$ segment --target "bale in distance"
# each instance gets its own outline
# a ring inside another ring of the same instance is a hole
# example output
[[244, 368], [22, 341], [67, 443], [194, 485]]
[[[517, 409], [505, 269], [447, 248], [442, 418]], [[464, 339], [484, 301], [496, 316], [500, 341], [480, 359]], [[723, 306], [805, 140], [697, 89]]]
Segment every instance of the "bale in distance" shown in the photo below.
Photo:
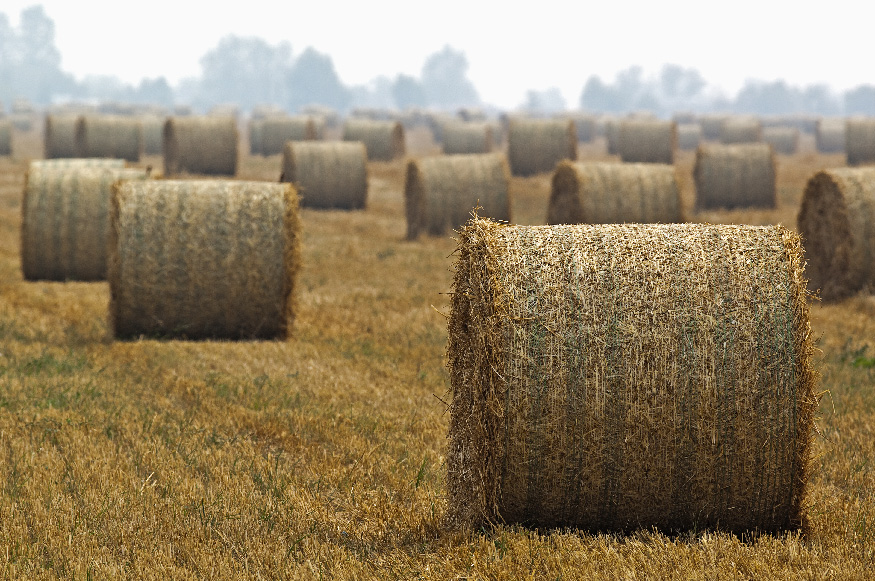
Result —
[[69, 280], [90, 281], [105, 280], [107, 269], [107, 247], [111, 190], [116, 180], [146, 180], [150, 173], [146, 170], [80, 165], [70, 165], [32, 164], [27, 172], [22, 204], [21, 253], [22, 272], [25, 280], [41, 280], [64, 281]]
[[698, 123], [682, 123], [677, 125], [678, 149], [685, 151], [691, 151], [697, 149], [703, 138], [702, 126]]
[[442, 131], [442, 147], [444, 154], [466, 154], [489, 153], [494, 147], [492, 128], [487, 122], [475, 122], [451, 121], [444, 124]]
[[819, 291], [823, 302], [840, 301], [861, 291], [875, 293], [875, 230], [872, 226], [875, 221], [875, 167], [830, 169], [818, 172], [806, 184], [796, 226], [804, 241], [810, 290]]
[[344, 125], [342, 141], [360, 141], [365, 145], [369, 161], [389, 161], [404, 156], [406, 151], [404, 137], [404, 131], [402, 126], [399, 122], [367, 119], [348, 119]]
[[847, 120], [845, 132], [846, 142], [845, 148], [848, 165], [853, 166], [871, 163], [875, 162], [875, 118], [852, 118]]
[[619, 131], [618, 144], [618, 152], [623, 162], [636, 163], [674, 164], [674, 151], [677, 146], [677, 133], [676, 124], [671, 121], [629, 119], [621, 122]]
[[845, 150], [845, 120], [842, 118], [823, 118], [817, 120], [815, 130], [815, 141], [817, 151], [821, 153], [843, 153]]
[[10, 156], [12, 153], [12, 122], [6, 119], [0, 119], [0, 156]]
[[283, 117], [271, 117], [258, 121], [261, 126], [259, 132], [261, 143], [259, 149], [259, 155], [269, 156], [282, 153], [287, 141], [296, 141], [315, 140], [319, 138], [317, 124], [313, 118], [304, 116], [285, 116]]
[[112, 169], [120, 169], [125, 167], [125, 161], [120, 159], [102, 158], [56, 158], [58, 159], [36, 160], [31, 160], [29, 168], [60, 169], [73, 169], [91, 167], [105, 168]]
[[359, 142], [335, 142], [291, 141], [284, 144], [281, 181], [293, 183], [300, 195], [300, 206], [314, 208], [363, 209], [366, 205], [368, 185], [367, 180], [367, 155], [364, 145]]
[[153, 180], [121, 182], [114, 190], [109, 241], [110, 324], [116, 338], [157, 337], [244, 339], [286, 338], [294, 319], [293, 292], [299, 261], [298, 197], [292, 185], [226, 180]]
[[46, 115], [44, 129], [44, 156], [46, 159], [65, 158], [76, 158], [76, 131], [79, 115], [50, 115]]
[[139, 161], [142, 150], [142, 125], [139, 119], [128, 117], [104, 115], [84, 115], [79, 118], [76, 125], [75, 144], [75, 157], [82, 158], [97, 158], [101, 157], [121, 159], [133, 162]]
[[496, 153], [428, 157], [408, 162], [405, 183], [405, 203], [408, 239], [415, 239], [422, 233], [438, 236], [447, 234], [460, 227], [470, 218], [472, 210], [477, 209], [478, 214], [502, 221], [510, 221], [509, 170], [504, 155]]
[[490, 523], [516, 523], [539, 527], [574, 527], [590, 531], [630, 531], [641, 528], [671, 532], [715, 528], [732, 532], [795, 530], [805, 525], [814, 417], [818, 404], [799, 235], [781, 227], [694, 224], [644, 225], [509, 226], [476, 219], [462, 230], [457, 250], [447, 351], [452, 393], [447, 464], [448, 524], [469, 529]]
[[161, 155], [163, 151], [163, 131], [166, 118], [158, 116], [147, 116], [141, 118], [143, 137], [143, 153], [146, 155]]
[[788, 155], [792, 155], [798, 152], [799, 136], [799, 129], [794, 127], [778, 126], [766, 127], [762, 129], [762, 141], [772, 146], [773, 150], [777, 153]]
[[590, 162], [572, 162], [564, 161], [558, 165], [553, 175], [547, 220], [548, 224], [650, 223], [670, 223], [682, 221], [678, 184], [674, 167], [670, 165]]
[[573, 122], [569, 120], [559, 120], [510, 118], [508, 129], [508, 160], [512, 174], [516, 176], [530, 176], [540, 173], [553, 171], [557, 164], [564, 159], [577, 160], [577, 136]]
[[236, 119], [231, 117], [170, 117], [165, 121], [163, 138], [164, 173], [169, 176], [184, 173], [210, 175], [227, 175], [232, 176], [236, 174], [238, 159], [238, 133]]
[[696, 210], [723, 208], [727, 209], [759, 207], [764, 208], [775, 208], [777, 203], [775, 158], [772, 148], [767, 143], [726, 145], [712, 144], [700, 146], [697, 151], [693, 174], [696, 191]]
[[723, 123], [731, 116], [724, 114], [705, 114], [700, 117], [699, 121], [702, 128], [702, 136], [704, 140], [719, 141], [721, 138], [722, 129]]
[[617, 119], [606, 119], [604, 123], [604, 131], [606, 142], [607, 153], [610, 155], [619, 155], [619, 139], [620, 125], [621, 121]]
[[724, 144], [756, 143], [762, 141], [762, 129], [760, 121], [754, 117], [729, 117], [723, 121], [721, 128], [720, 141]]

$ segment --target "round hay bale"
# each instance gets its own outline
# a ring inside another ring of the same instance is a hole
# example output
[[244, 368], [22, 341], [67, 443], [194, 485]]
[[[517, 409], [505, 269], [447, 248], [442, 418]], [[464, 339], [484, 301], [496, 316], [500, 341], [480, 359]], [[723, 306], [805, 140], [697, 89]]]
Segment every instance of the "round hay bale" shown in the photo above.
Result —
[[45, 119], [44, 130], [44, 156], [46, 159], [63, 158], [72, 158], [77, 157], [76, 152], [76, 131], [79, 115], [47, 115]]
[[783, 126], [776, 126], [774, 127], [764, 127], [762, 131], [762, 141], [772, 146], [774, 151], [781, 154], [792, 155], [798, 152], [799, 136], [800, 132], [798, 128]]
[[614, 119], [606, 119], [604, 123], [604, 131], [606, 142], [607, 153], [610, 155], [618, 155], [619, 151], [619, 136], [620, 120]]
[[820, 171], [809, 180], [805, 189], [797, 221], [798, 229], [804, 241], [810, 290], [819, 291], [823, 301], [828, 302], [841, 300], [861, 291], [875, 292], [875, 191], [875, 167], [861, 168], [842, 168]]
[[698, 123], [682, 123], [677, 126], [678, 148], [685, 151], [691, 151], [697, 149], [703, 138], [702, 126]]
[[116, 169], [120, 169], [125, 167], [125, 161], [120, 159], [100, 158], [58, 158], [60, 159], [37, 160], [31, 160], [29, 168], [79, 169], [78, 168], [94, 167]]
[[109, 273], [111, 326], [116, 338], [155, 337], [250, 339], [286, 337], [294, 318], [293, 289], [299, 261], [298, 197], [292, 185], [226, 180], [151, 180], [122, 182], [114, 191], [109, 239]]
[[817, 398], [801, 246], [798, 235], [782, 227], [695, 224], [645, 225], [508, 226], [476, 219], [462, 230], [457, 249], [447, 352], [452, 394], [447, 461], [448, 523], [467, 528], [491, 522], [516, 523], [539, 527], [574, 527], [591, 531], [630, 531], [638, 528], [677, 531], [711, 529], [770, 532], [797, 529], [806, 522], [806, 493]]
[[139, 161], [142, 149], [142, 126], [139, 119], [128, 117], [101, 115], [86, 115], [79, 118], [76, 125], [75, 144], [76, 158], [114, 158], [134, 162]]
[[575, 125], [578, 142], [589, 143], [595, 140], [597, 131], [596, 128], [596, 119], [594, 115], [580, 114], [572, 114], [571, 118]]
[[674, 153], [677, 143], [677, 133], [676, 124], [671, 121], [628, 119], [621, 122], [618, 139], [618, 152], [623, 162], [670, 164], [674, 164]]
[[572, 162], [564, 161], [558, 165], [553, 175], [547, 220], [548, 224], [591, 224], [632, 222], [639, 223], [670, 223], [682, 221], [679, 194], [679, 189], [674, 166], [661, 164], [632, 164], [626, 163]]
[[403, 126], [399, 122], [367, 119], [349, 119], [344, 123], [342, 141], [359, 141], [365, 145], [369, 161], [390, 161], [405, 155], [405, 146]]
[[845, 150], [845, 122], [844, 118], [824, 118], [817, 120], [815, 130], [815, 141], [817, 151], [821, 153], [843, 153]]
[[846, 143], [845, 148], [848, 165], [853, 166], [871, 163], [875, 162], [875, 118], [852, 118], [846, 120]]
[[26, 280], [81, 281], [105, 280], [107, 269], [107, 240], [111, 187], [116, 180], [145, 180], [149, 175], [147, 170], [86, 166], [59, 166], [32, 164], [27, 173], [22, 203], [21, 260], [23, 275]]
[[261, 155], [262, 153], [264, 119], [251, 119], [249, 125], [249, 149], [251, 155]]
[[720, 140], [722, 144], [756, 143], [762, 141], [762, 129], [760, 121], [756, 118], [752, 117], [731, 117], [724, 120], [721, 126]]
[[317, 125], [313, 118], [304, 116], [294, 116], [292, 117], [273, 117], [262, 120], [260, 132], [261, 140], [260, 154], [266, 156], [281, 154], [288, 141], [318, 140]]
[[558, 163], [564, 159], [577, 160], [577, 137], [574, 125], [570, 120], [559, 120], [510, 118], [508, 129], [508, 159], [511, 171], [514, 176], [527, 176], [553, 171]]
[[12, 122], [7, 119], [0, 119], [0, 156], [10, 156], [12, 153]]
[[156, 116], [149, 116], [141, 118], [143, 141], [143, 153], [146, 155], [161, 155], [163, 151], [163, 128], [167, 118]]
[[282, 174], [281, 181], [293, 183], [301, 197], [300, 204], [305, 207], [318, 208], [363, 209], [366, 205], [368, 185], [367, 180], [367, 155], [364, 145], [359, 142], [328, 142], [292, 141], [287, 142], [283, 151]]
[[510, 221], [509, 170], [504, 155], [496, 153], [443, 156], [436, 156], [408, 162], [405, 183], [405, 204], [407, 219], [407, 239], [415, 239], [423, 232], [438, 236], [447, 234], [460, 227], [470, 218], [472, 210], [477, 209], [477, 213], [497, 220]]
[[163, 137], [164, 173], [169, 176], [184, 173], [210, 175], [227, 175], [232, 176], [236, 174], [238, 159], [238, 135], [236, 119], [232, 117], [169, 117], [165, 123]]
[[489, 153], [494, 147], [492, 128], [487, 122], [474, 122], [452, 121], [444, 124], [442, 132], [442, 146], [444, 154], [466, 154]]
[[723, 123], [731, 117], [725, 114], [705, 114], [700, 117], [700, 122], [702, 129], [702, 137], [707, 140], [717, 141], [721, 139], [722, 129]]
[[767, 143], [754, 144], [722, 145], [703, 145], [698, 148], [693, 174], [696, 191], [696, 210], [723, 208], [727, 209], [759, 207], [764, 208], [776, 208], [776, 170], [773, 150]]

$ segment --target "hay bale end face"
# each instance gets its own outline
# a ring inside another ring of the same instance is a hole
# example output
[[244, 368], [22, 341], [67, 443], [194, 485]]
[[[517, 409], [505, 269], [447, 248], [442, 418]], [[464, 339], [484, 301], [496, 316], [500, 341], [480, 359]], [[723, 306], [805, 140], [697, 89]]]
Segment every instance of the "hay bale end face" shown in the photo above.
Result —
[[727, 209], [758, 207], [765, 208], [775, 208], [777, 203], [775, 158], [771, 145], [759, 144], [720, 145], [714, 144], [700, 146], [697, 152], [693, 174], [696, 190], [696, 206], [697, 210], [722, 208]]
[[489, 153], [493, 148], [493, 133], [491, 125], [486, 122], [475, 122], [449, 121], [442, 127], [442, 149], [445, 154], [476, 154]]
[[252, 339], [285, 338], [294, 318], [293, 291], [299, 256], [298, 197], [292, 185], [226, 180], [153, 180], [141, 182], [122, 182], [114, 191], [109, 238], [110, 323], [116, 338], [157, 337]]
[[45, 119], [44, 130], [44, 156], [46, 159], [63, 158], [76, 158], [76, 130], [79, 116], [73, 115], [47, 115]]
[[845, 151], [845, 120], [841, 118], [825, 118], [817, 120], [815, 130], [815, 139], [817, 151], [821, 153], [841, 153]]
[[142, 124], [139, 119], [129, 117], [102, 115], [85, 115], [78, 119], [75, 132], [75, 157], [82, 158], [114, 158], [134, 162], [139, 161], [143, 147]]
[[674, 151], [677, 146], [677, 131], [676, 124], [671, 121], [647, 120], [632, 119], [621, 121], [618, 142], [618, 152], [623, 162], [636, 163], [643, 163], [674, 164]]
[[328, 142], [295, 141], [286, 143], [283, 151], [282, 174], [282, 181], [294, 183], [301, 197], [301, 206], [314, 208], [363, 209], [366, 205], [368, 187], [367, 180], [367, 157], [365, 146], [359, 142]]
[[600, 163], [566, 162], [558, 164], [553, 176], [547, 219], [548, 224], [589, 224], [633, 222], [638, 223], [670, 223], [682, 221], [679, 196], [679, 189], [674, 166], [659, 164]]
[[500, 522], [542, 527], [574, 527], [591, 531], [626, 531], [655, 528], [668, 532], [715, 528], [733, 532], [794, 530], [804, 525], [814, 416], [818, 403], [814, 388], [813, 353], [799, 236], [781, 227], [689, 224], [673, 225], [511, 226], [475, 219], [460, 232], [449, 323], [448, 364], [452, 393], [447, 464], [448, 523], [465, 529]]
[[865, 164], [875, 163], [875, 118], [855, 118], [846, 120], [845, 136], [846, 140], [845, 150], [846, 152], [848, 165], [853, 166]]
[[208, 117], [169, 117], [165, 123], [163, 137], [164, 172], [167, 176], [180, 174], [223, 175], [232, 176], [236, 174], [238, 159], [238, 134], [236, 118], [230, 117]]
[[567, 120], [558, 120], [510, 118], [508, 128], [508, 162], [513, 176], [529, 176], [552, 171], [561, 160], [577, 160], [577, 136], [573, 121]]
[[403, 126], [398, 122], [364, 119], [348, 119], [344, 125], [342, 141], [359, 141], [365, 145], [369, 161], [390, 161], [404, 156], [406, 151]]
[[439, 236], [447, 234], [461, 227], [470, 217], [475, 207], [479, 215], [502, 221], [510, 221], [509, 171], [505, 157], [501, 153], [437, 156], [408, 162], [405, 184], [405, 206], [407, 218], [407, 239], [415, 239], [422, 233]]
[[823, 302], [839, 301], [861, 291], [875, 293], [875, 230], [872, 226], [875, 222], [875, 167], [861, 168], [840, 168], [820, 171], [809, 180], [805, 189], [797, 221], [798, 229], [804, 242], [810, 291], [819, 291]]

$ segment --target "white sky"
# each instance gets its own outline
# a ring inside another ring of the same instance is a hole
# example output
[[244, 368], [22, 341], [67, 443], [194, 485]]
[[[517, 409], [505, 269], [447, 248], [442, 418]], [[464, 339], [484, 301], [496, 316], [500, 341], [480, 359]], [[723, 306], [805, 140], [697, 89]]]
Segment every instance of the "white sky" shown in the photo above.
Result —
[[272, 44], [288, 40], [295, 56], [308, 46], [331, 55], [342, 82], [360, 85], [381, 74], [392, 77], [400, 72], [418, 76], [425, 58], [448, 44], [467, 53], [470, 76], [484, 101], [509, 109], [523, 102], [526, 90], [560, 87], [570, 107], [576, 106], [585, 80], [594, 73], [611, 82], [617, 71], [640, 64], [648, 75], [657, 72], [665, 62], [698, 69], [707, 81], [732, 96], [746, 79], [785, 80], [796, 86], [824, 82], [838, 91], [875, 80], [875, 67], [871, 66], [874, 2], [863, 0], [806, 1], [740, 0], [718, 2], [677, 0], [598, 0], [591, 2], [546, 0], [503, 2], [444, 0], [427, 4], [392, 0], [337, 2], [326, 0], [235, 0], [221, 1], [151, 0], [146, 3], [92, 0], [3, 0], [0, 9], [16, 26], [22, 8], [41, 3], [56, 26], [56, 44], [62, 55], [62, 68], [80, 78], [90, 74], [112, 74], [134, 84], [144, 77], [165, 76], [173, 85], [181, 78], [200, 74], [199, 59], [225, 35], [260, 36]]

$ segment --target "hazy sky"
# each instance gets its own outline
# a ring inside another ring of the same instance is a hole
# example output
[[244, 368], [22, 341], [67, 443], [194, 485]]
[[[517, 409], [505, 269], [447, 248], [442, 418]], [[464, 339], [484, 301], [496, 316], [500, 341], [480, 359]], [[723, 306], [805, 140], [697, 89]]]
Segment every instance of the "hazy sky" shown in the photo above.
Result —
[[445, 0], [427, 3], [381, 0], [355, 2], [238, 0], [224, 2], [152, 0], [145, 3], [90, 0], [3, 0], [0, 8], [16, 26], [22, 8], [41, 3], [56, 26], [56, 43], [62, 54], [62, 67], [80, 78], [89, 74], [113, 74], [129, 82], [163, 75], [171, 82], [200, 73], [199, 58], [227, 34], [260, 36], [272, 44], [288, 40], [295, 55], [308, 46], [331, 55], [341, 79], [346, 84], [364, 83], [379, 75], [418, 74], [426, 57], [447, 44], [466, 52], [470, 65], [469, 74], [483, 100], [507, 108], [521, 104], [527, 90], [559, 86], [570, 106], [576, 106], [584, 82], [592, 73], [612, 81], [616, 72], [636, 63], [653, 75], [666, 62], [697, 68], [709, 82], [732, 96], [747, 78], [770, 80], [781, 78], [798, 85], [826, 82], [838, 91], [875, 80], [872, 64], [872, 8], [867, 1], [853, 0], [822, 2], [768, 0], [721, 2], [674, 0], [581, 2], [546, 0], [503, 2]]

